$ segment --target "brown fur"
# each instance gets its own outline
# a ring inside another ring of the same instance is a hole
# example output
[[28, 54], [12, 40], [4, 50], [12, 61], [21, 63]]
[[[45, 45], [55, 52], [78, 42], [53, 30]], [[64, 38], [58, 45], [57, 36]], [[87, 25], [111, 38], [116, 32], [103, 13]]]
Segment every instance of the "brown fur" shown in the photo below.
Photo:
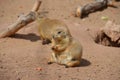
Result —
[[79, 42], [75, 40], [75, 39], [70, 36], [72, 35], [70, 35], [63, 30], [61, 29], [56, 29], [58, 30], [54, 31], [52, 41], [52, 48], [53, 52], [50, 60], [48, 63], [55, 63], [53, 62], [64, 65], [67, 67], [72, 67], [79, 66], [81, 61], [82, 53], [82, 47], [80, 43], [79, 45]]
[[47, 43], [51, 42], [52, 38], [52, 32], [54, 32], [54, 30], [60, 27], [64, 29], [62, 30], [64, 30], [70, 34], [69, 29], [68, 31], [67, 25], [63, 22], [59, 20], [54, 19], [44, 18], [42, 19], [38, 18], [37, 20], [39, 31], [40, 36], [43, 42], [43, 44], [49, 44]]

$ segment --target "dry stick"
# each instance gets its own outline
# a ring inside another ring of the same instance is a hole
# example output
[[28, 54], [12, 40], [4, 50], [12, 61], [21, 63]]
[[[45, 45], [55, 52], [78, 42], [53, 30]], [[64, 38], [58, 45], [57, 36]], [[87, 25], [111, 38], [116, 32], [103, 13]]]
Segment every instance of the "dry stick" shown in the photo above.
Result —
[[103, 1], [91, 3], [87, 4], [82, 7], [78, 7], [76, 12], [76, 16], [79, 17], [83, 18], [83, 17], [88, 15], [88, 14], [96, 11], [100, 9], [102, 9], [102, 8], [107, 6], [107, 0], [103, 0]]
[[33, 12], [37, 12], [42, 2], [38, 0], [37, 0], [34, 5], [31, 11]]
[[106, 8], [108, 6], [112, 7], [116, 7], [114, 4], [114, 2], [110, 0], [101, 0], [103, 1], [99, 0], [95, 0], [97, 1], [92, 3], [87, 4], [82, 7], [80, 6], [76, 9], [75, 16], [77, 17], [81, 17], [82, 18], [88, 16], [88, 14], [93, 12], [98, 11], [101, 9], [101, 10]]
[[34, 5], [32, 9], [27, 15], [22, 15], [24, 14], [20, 15], [20, 16], [16, 22], [9, 26], [7, 27], [9, 28], [5, 29], [1, 34], [0, 32], [0, 38], [4, 38], [12, 35], [16, 33], [14, 32], [16, 32], [23, 27], [32, 22], [36, 19], [36, 15], [35, 14], [38, 10], [41, 4], [41, 1], [37, 0]]

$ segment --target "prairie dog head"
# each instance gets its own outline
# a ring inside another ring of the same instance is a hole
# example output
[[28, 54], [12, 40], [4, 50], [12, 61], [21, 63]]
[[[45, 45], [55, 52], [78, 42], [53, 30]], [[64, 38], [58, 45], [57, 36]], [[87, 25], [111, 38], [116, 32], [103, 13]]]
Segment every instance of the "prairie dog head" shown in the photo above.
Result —
[[61, 28], [59, 28], [55, 30], [52, 36], [52, 38], [56, 41], [60, 41], [64, 39], [69, 36], [68, 31], [65, 30]]

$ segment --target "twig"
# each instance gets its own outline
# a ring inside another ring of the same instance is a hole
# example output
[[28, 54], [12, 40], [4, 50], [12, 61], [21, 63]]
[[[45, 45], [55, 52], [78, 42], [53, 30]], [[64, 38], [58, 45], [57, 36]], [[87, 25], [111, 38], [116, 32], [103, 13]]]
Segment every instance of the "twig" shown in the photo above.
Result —
[[0, 38], [2, 38], [10, 36], [14, 34], [16, 33], [14, 32], [16, 32], [23, 27], [32, 22], [36, 19], [36, 13], [38, 10], [41, 4], [41, 1], [37, 0], [34, 5], [32, 9], [27, 15], [23, 15], [23, 14], [19, 16], [19, 17], [16, 22], [11, 25], [6, 28], [8, 29], [6, 29], [2, 32], [0, 34]]

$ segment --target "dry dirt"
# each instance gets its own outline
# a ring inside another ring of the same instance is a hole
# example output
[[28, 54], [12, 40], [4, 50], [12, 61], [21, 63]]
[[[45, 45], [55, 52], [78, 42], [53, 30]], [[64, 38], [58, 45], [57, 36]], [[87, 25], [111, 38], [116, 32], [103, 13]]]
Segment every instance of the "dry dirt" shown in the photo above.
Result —
[[[73, 68], [66, 68], [63, 66], [56, 64], [47, 65], [47, 61], [51, 54], [50, 46], [48, 45], [41, 45], [41, 39], [40, 41], [35, 21], [32, 23], [23, 28], [15, 34], [15, 37], [9, 37], [1, 39], [0, 40], [0, 80], [120, 80], [120, 48], [114, 47], [108, 47], [96, 44], [93, 40], [93, 37], [96, 31], [103, 27], [107, 21], [108, 20], [103, 20], [100, 18], [104, 16], [109, 18], [107, 19], [115, 22], [113, 23], [120, 24], [120, 2], [115, 3], [118, 8], [107, 7], [109, 8], [99, 11], [92, 13], [87, 17], [83, 19], [78, 18], [74, 17], [71, 15], [75, 8], [79, 5], [83, 5], [93, 1], [95, 0], [42, 0], [42, 4], [40, 8], [41, 15], [48, 17], [52, 19], [59, 19], [65, 22], [68, 26], [73, 36], [80, 41], [83, 46], [84, 50], [83, 55], [83, 59], [81, 65], [81, 66]], [[1, 31], [11, 24], [15, 22], [17, 18], [17, 16], [21, 13], [28, 13], [32, 7], [34, 3], [34, 0], [0, 0], [0, 29]], [[39, 68], [43, 68], [41, 69], [39, 71]]]

